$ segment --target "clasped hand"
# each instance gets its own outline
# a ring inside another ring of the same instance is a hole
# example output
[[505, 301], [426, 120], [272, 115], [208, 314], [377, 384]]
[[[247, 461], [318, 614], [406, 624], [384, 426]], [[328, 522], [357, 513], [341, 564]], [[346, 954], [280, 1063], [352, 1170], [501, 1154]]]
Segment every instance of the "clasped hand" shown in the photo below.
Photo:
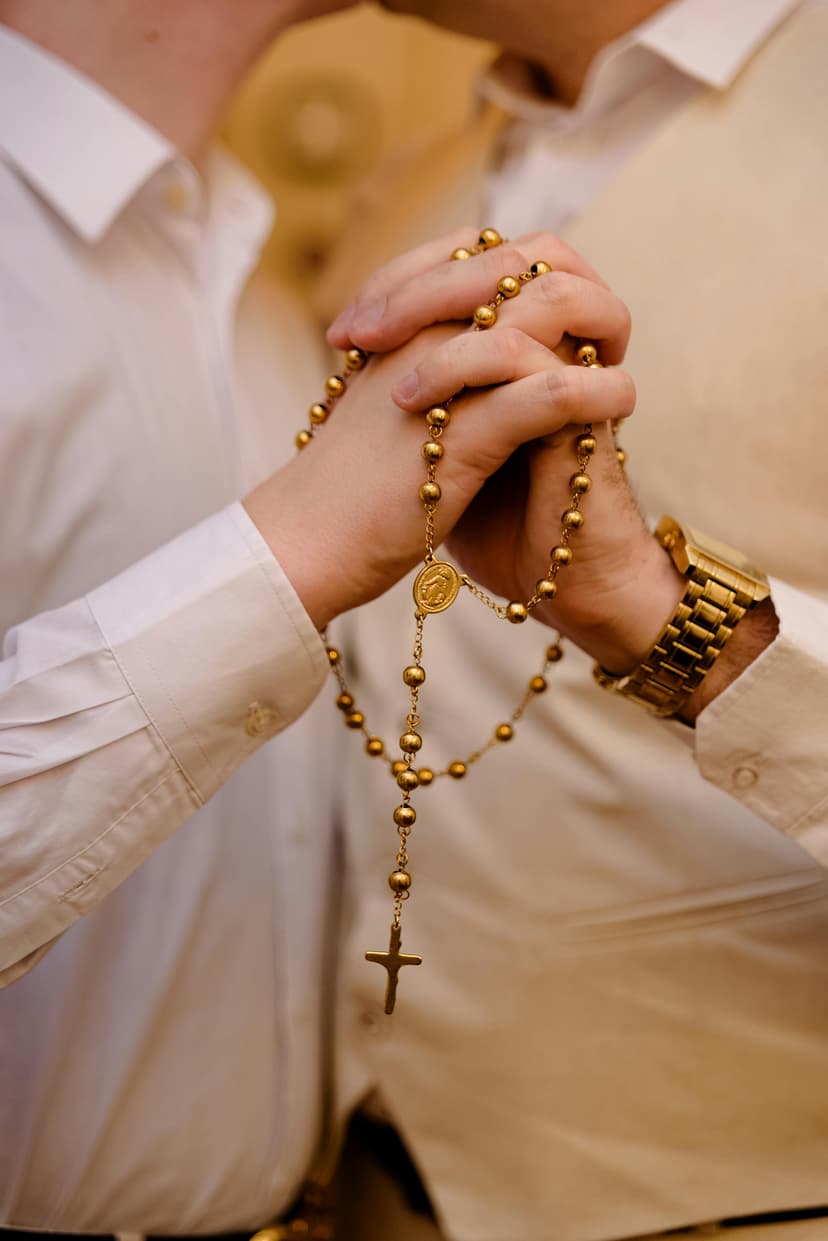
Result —
[[[473, 230], [463, 230], [406, 254], [374, 274], [328, 332], [328, 342], [339, 349], [354, 345], [379, 356], [351, 382], [322, 433], [292, 462], [245, 501], [316, 625], [323, 627], [335, 616], [380, 595], [423, 558], [425, 513], [417, 491], [425, 475], [420, 449], [427, 436], [424, 414], [431, 407], [456, 396], [438, 476], [443, 495], [437, 509], [437, 535], [474, 579], [504, 598], [529, 598], [546, 568], [577, 466], [573, 445], [580, 426], [592, 422], [599, 445], [589, 469], [595, 483], [583, 506], [585, 525], [572, 539], [574, 559], [561, 578], [559, 596], [535, 612], [609, 667], [622, 672], [642, 658], [680, 594], [675, 571], [647, 531], [616, 457], [609, 423], [631, 415], [635, 401], [634, 382], [621, 367], [630, 332], [630, 312], [580, 255], [550, 234], [535, 234], [460, 262], [447, 260], [452, 250], [473, 241]], [[471, 332], [467, 326], [476, 306], [490, 301], [502, 275], [516, 275], [541, 258], [553, 268], [499, 308], [497, 325], [485, 332]], [[595, 341], [606, 367], [592, 370], [574, 363], [575, 340]]]

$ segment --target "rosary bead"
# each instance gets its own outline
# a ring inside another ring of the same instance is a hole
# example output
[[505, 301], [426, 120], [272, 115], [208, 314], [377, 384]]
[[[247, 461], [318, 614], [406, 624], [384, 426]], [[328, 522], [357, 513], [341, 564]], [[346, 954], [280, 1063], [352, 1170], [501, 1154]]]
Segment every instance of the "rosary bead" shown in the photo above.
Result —
[[350, 711], [354, 704], [354, 697], [348, 692], [343, 692], [336, 698], [336, 706], [343, 711]]
[[421, 500], [426, 504], [432, 504], [436, 503], [440, 500], [442, 493], [440, 485], [434, 481], [428, 481], [419, 486], [419, 495]]
[[537, 261], [531, 265], [530, 272], [533, 278], [542, 275], [551, 273], [552, 269], [550, 265], [543, 261]]
[[427, 412], [426, 420], [429, 426], [439, 428], [444, 428], [448, 426], [450, 421], [450, 414], [448, 410], [442, 407], [435, 407]]
[[295, 438], [296, 447], [301, 450], [307, 446], [311, 441], [313, 437], [311, 432], [305, 429], [298, 432]]
[[312, 424], [317, 425], [324, 423], [328, 416], [328, 410], [324, 404], [316, 403], [309, 408], [309, 417]]
[[598, 360], [598, 351], [594, 344], [590, 343], [585, 343], [579, 347], [576, 353], [576, 359], [581, 365], [590, 366]]
[[543, 578], [537, 581], [535, 590], [538, 597], [543, 601], [548, 601], [554, 599], [558, 591], [557, 583], [553, 580], [548, 578]]
[[582, 434], [576, 440], [576, 446], [579, 456], [590, 456], [597, 450], [597, 440], [592, 434]]
[[426, 787], [433, 783], [435, 777], [433, 770], [427, 767], [422, 767], [417, 772], [420, 787]]
[[327, 656], [331, 667], [337, 666], [341, 660], [341, 654], [337, 648], [333, 647], [329, 647], [327, 650]]
[[570, 486], [573, 491], [579, 494], [587, 493], [592, 488], [592, 479], [587, 473], [579, 472], [570, 477]]
[[450, 764], [447, 770], [450, 776], [455, 779], [460, 779], [464, 777], [467, 771], [466, 764], [461, 761], [455, 761]]
[[546, 652], [546, 660], [550, 663], [554, 663], [560, 661], [563, 656], [563, 651], [559, 644], [555, 643], [547, 647]]
[[485, 249], [490, 249], [501, 245], [503, 240], [498, 231], [492, 228], [484, 228], [480, 234], [478, 244]]
[[547, 688], [547, 680], [542, 676], [539, 675], [532, 678], [529, 683], [529, 688], [532, 693], [537, 694], [543, 693]]
[[573, 552], [570, 547], [563, 545], [557, 545], [551, 549], [550, 557], [553, 563], [563, 566], [571, 564], [573, 557]]
[[404, 771], [408, 769], [408, 764], [403, 760], [399, 759], [393, 761], [390, 768], [392, 774], [396, 779]]
[[512, 276], [508, 276], [501, 277], [497, 287], [498, 291], [504, 298], [509, 299], [518, 295], [520, 291], [521, 287], [519, 280]]
[[339, 375], [329, 375], [325, 381], [325, 389], [328, 396], [335, 399], [339, 397], [345, 392], [346, 386], [345, 381]]
[[618, 462], [622, 467], [625, 465], [627, 458], [626, 452], [623, 449], [619, 448], [616, 451], [616, 457]]
[[368, 755], [372, 757], [377, 757], [382, 756], [384, 749], [384, 744], [380, 738], [376, 737], [370, 737], [366, 742], [365, 748]]
[[565, 528], [572, 530], [580, 529], [584, 523], [584, 518], [582, 513], [578, 509], [570, 508], [563, 513], [561, 520]]
[[361, 729], [366, 719], [361, 711], [351, 711], [345, 715], [345, 723], [348, 728], [355, 730]]
[[411, 828], [414, 824], [416, 820], [416, 812], [412, 806], [406, 805], [399, 805], [394, 811], [393, 817], [396, 824], [401, 827]]
[[514, 735], [514, 730], [511, 724], [507, 723], [503, 723], [498, 725], [495, 731], [495, 736], [498, 741], [503, 742], [511, 740]]
[[517, 601], [513, 601], [508, 604], [506, 611], [506, 616], [509, 621], [514, 624], [519, 624], [524, 622], [528, 616], [528, 611], [526, 607], [522, 602]]
[[497, 320], [497, 311], [492, 307], [488, 305], [481, 305], [475, 309], [473, 317], [475, 325], [479, 328], [484, 330], [493, 327]]
[[417, 772], [411, 768], [405, 767], [397, 777], [397, 785], [405, 792], [412, 792], [420, 783], [419, 777]]
[[451, 257], [451, 261], [460, 261], [468, 259], [472, 257], [472, 252], [464, 247], [459, 247], [452, 252]]
[[431, 463], [435, 463], [443, 457], [444, 453], [444, 446], [439, 442], [435, 440], [429, 440], [424, 442], [421, 449], [421, 453], [426, 462]]
[[391, 890], [398, 894], [406, 892], [411, 888], [411, 877], [409, 873], [401, 870], [398, 870], [391, 873], [388, 880]]
[[411, 731], [403, 734], [400, 738], [400, 748], [406, 753], [415, 753], [421, 749], [422, 745], [422, 738], [418, 733]]
[[420, 665], [410, 665], [405, 668], [403, 672], [403, 682], [410, 687], [419, 687], [425, 682], [426, 678], [425, 670]]
[[361, 350], [355, 347], [346, 350], [345, 357], [346, 369], [350, 372], [358, 371], [364, 366], [368, 356]]

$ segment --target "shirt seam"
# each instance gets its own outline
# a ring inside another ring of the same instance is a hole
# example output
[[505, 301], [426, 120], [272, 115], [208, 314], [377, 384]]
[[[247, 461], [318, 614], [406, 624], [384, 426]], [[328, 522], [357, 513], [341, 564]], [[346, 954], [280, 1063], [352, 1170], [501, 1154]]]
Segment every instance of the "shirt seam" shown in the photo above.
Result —
[[176, 763], [176, 771], [167, 773], [155, 784], [125, 810], [91, 841], [54, 867], [48, 872], [21, 889], [0, 901], [0, 910], [41, 886], [67, 866], [81, 858], [105, 839], [108, 834], [112, 831], [177, 774], [183, 774]]
[[813, 816], [818, 814], [824, 808], [828, 808], [828, 793], [816, 802], [795, 820], [791, 823], [790, 827], [786, 829], [786, 834], [792, 834], [798, 831], [802, 827], [806, 827], [810, 826], [807, 821]]
[[[196, 782], [185, 769], [168, 742], [154, 714], [139, 691], [133, 684], [115, 648], [108, 640], [98, 620], [96, 613], [87, 600], [87, 606], [96, 628], [117, 666], [129, 690], [130, 695], [137, 701], [155, 735], [157, 735], [170, 759], [185, 780], [197, 809], [204, 805], [206, 800]], [[196, 745], [203, 754], [200, 744], [190, 729], [188, 724], [163, 686], [163, 682], [151, 661], [144, 657], [145, 662], [162, 690], [169, 704]], [[207, 757], [203, 755], [208, 766], [211, 766]]]

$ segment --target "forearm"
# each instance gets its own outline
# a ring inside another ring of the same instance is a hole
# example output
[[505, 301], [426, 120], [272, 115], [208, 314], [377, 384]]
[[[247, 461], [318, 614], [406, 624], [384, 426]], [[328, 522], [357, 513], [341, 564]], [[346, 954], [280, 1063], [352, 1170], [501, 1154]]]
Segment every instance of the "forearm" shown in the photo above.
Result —
[[93, 908], [207, 800], [252, 753], [308, 706], [326, 677], [327, 662], [322, 644], [275, 560], [239, 507], [233, 506], [182, 535], [84, 598], [20, 624], [7, 636], [0, 668], [0, 983], [8, 983], [36, 962], [42, 949]]

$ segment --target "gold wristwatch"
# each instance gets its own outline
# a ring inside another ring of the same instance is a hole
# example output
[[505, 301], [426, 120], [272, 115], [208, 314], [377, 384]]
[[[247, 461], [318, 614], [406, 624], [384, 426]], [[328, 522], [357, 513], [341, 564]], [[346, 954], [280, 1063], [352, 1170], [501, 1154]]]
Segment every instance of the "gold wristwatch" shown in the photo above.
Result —
[[615, 676], [596, 665], [594, 675], [600, 685], [643, 705], [657, 716], [674, 716], [700, 684], [718, 657], [737, 623], [747, 612], [769, 596], [770, 590], [766, 576], [736, 550], [694, 529], [682, 525], [671, 516], [663, 516], [654, 534], [688, 582], [684, 596], [650, 652], [640, 665], [627, 675]]

